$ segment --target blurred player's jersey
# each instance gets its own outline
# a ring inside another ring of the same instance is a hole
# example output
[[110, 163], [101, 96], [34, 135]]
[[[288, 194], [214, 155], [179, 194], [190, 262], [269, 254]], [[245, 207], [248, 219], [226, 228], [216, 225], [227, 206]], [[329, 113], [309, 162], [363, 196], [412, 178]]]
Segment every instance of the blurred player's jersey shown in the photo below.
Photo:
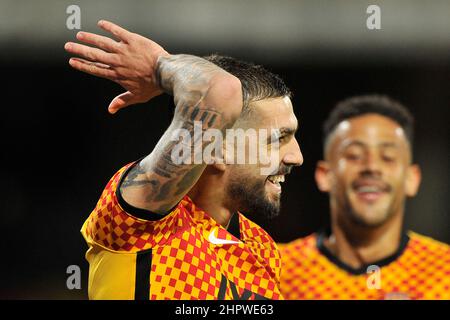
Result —
[[96, 299], [281, 299], [279, 287], [281, 260], [277, 246], [270, 236], [260, 227], [239, 213], [234, 214], [227, 230], [194, 204], [187, 195], [172, 212], [162, 217], [150, 212], [132, 207], [123, 200], [118, 189], [119, 182], [125, 176], [124, 172], [133, 166], [128, 165], [117, 172], [108, 183], [96, 207], [85, 222], [81, 231], [89, 246], [86, 257], [90, 265], [89, 276], [89, 299]]
[[282, 257], [281, 291], [285, 299], [450, 299], [450, 246], [412, 232], [403, 235], [400, 247], [395, 254], [382, 260], [371, 264], [379, 267], [378, 271], [372, 267], [366, 266], [357, 270], [353, 269], [345, 264], [332, 254], [322, 243], [326, 233], [313, 234], [305, 238], [298, 239], [288, 244], [279, 245]]

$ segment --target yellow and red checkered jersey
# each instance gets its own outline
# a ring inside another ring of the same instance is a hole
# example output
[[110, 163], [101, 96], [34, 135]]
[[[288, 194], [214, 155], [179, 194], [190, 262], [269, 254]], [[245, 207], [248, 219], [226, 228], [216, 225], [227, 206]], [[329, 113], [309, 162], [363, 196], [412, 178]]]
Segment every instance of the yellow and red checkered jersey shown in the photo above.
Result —
[[305, 238], [298, 239], [288, 244], [279, 245], [282, 257], [281, 291], [285, 299], [446, 299], [450, 299], [450, 246], [412, 232], [403, 235], [400, 247], [395, 254], [371, 265], [376, 265], [380, 268], [376, 276], [379, 276], [378, 289], [375, 285], [375, 273], [367, 270], [368, 266], [356, 270], [346, 265], [334, 256], [323, 244], [325, 233], [313, 234]]
[[89, 246], [86, 257], [90, 265], [89, 272], [89, 299], [281, 299], [279, 291], [281, 260], [277, 245], [263, 229], [240, 213], [234, 214], [227, 231], [205, 212], [196, 206], [189, 197], [185, 196], [172, 212], [163, 217], [132, 207], [123, 200], [118, 189], [118, 185], [132, 166], [132, 163], [118, 171], [111, 179], [104, 190], [96, 207], [85, 222], [81, 231]]

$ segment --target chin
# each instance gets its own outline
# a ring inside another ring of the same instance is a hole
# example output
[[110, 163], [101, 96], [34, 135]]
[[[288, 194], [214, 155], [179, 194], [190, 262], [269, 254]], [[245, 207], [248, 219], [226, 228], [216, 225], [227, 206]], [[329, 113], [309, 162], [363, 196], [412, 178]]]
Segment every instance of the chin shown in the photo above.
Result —
[[359, 222], [364, 225], [371, 226], [377, 226], [384, 223], [389, 217], [390, 207], [390, 202], [385, 199], [380, 199], [373, 203], [361, 201], [356, 197], [349, 196], [349, 209], [352, 220]]
[[268, 201], [272, 203], [272, 205], [275, 205], [279, 207], [280, 205], [281, 196], [278, 194], [274, 194], [270, 195], [266, 195], [267, 202]]
[[262, 217], [270, 219], [278, 216], [280, 209], [280, 195], [269, 192], [264, 188], [264, 184], [255, 183], [253, 184], [245, 183], [239, 182], [228, 185], [227, 190], [230, 195], [233, 202], [238, 204], [239, 211], [240, 211], [250, 217], [254, 218], [258, 218]]
[[358, 210], [352, 210], [351, 217], [354, 222], [359, 225], [367, 227], [378, 227], [382, 225], [388, 220], [389, 216], [386, 212], [358, 212]]

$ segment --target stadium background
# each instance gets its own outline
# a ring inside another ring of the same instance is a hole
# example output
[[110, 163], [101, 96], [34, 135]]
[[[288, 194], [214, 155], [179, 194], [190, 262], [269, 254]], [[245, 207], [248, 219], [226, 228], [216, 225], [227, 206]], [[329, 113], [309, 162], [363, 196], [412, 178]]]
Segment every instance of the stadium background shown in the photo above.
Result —
[[[283, 208], [280, 217], [273, 221], [256, 220], [278, 241], [284, 242], [309, 234], [328, 222], [328, 197], [317, 190], [313, 175], [315, 164], [321, 157], [321, 124], [336, 101], [351, 95], [376, 92], [389, 94], [406, 104], [416, 117], [415, 159], [423, 168], [423, 181], [419, 195], [407, 203], [406, 227], [450, 244], [449, 188], [450, 42], [450, 1], [318, 1], [314, 0], [288, 1], [249, 0], [245, 1], [123, 1], [23, 1], [3, 0], [0, 4], [0, 69], [2, 73], [1, 159], [0, 210], [2, 261], [0, 299], [83, 299], [87, 297], [87, 280], [88, 266], [84, 259], [86, 247], [78, 229], [93, 208], [108, 178], [122, 165], [149, 153], [169, 123], [172, 114], [167, 107], [169, 99], [165, 95], [143, 105], [135, 106], [112, 116], [105, 111], [110, 100], [122, 90], [118, 85], [77, 72], [68, 66], [68, 56], [63, 49], [64, 42], [75, 39], [76, 30], [66, 29], [67, 7], [73, 3], [81, 7], [81, 29], [99, 33], [95, 24], [100, 18], [109, 19], [158, 42], [171, 52], [204, 55], [216, 52], [256, 62], [281, 75], [294, 92], [293, 104], [300, 121], [298, 137], [305, 159], [304, 166], [292, 172], [283, 188]], [[367, 8], [371, 3], [381, 6], [382, 30], [371, 31], [366, 28]], [[79, 264], [82, 272], [82, 290], [66, 289], [66, 267]]]

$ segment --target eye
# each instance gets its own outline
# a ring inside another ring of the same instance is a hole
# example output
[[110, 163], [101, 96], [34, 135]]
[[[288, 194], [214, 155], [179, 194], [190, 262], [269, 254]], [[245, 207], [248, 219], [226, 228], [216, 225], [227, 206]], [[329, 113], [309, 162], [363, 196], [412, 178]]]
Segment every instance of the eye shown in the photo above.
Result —
[[396, 160], [394, 156], [388, 155], [383, 155], [382, 157], [383, 161], [388, 162], [394, 162]]
[[359, 160], [362, 158], [358, 155], [349, 155], [348, 154], [347, 159], [352, 160]]
[[349, 160], [360, 160], [362, 157], [363, 156], [359, 153], [353, 152], [349, 152], [345, 154], [345, 158]]
[[269, 145], [273, 143], [278, 143], [278, 144], [283, 142], [286, 136], [277, 134], [272, 134], [268, 140], [267, 139], [267, 144]]
[[392, 148], [387, 149], [389, 150], [383, 150], [381, 153], [381, 159], [385, 162], [389, 163], [394, 162], [397, 160], [398, 156], [398, 152]]
[[344, 158], [350, 161], [360, 161], [364, 158], [365, 154], [365, 149], [358, 145], [351, 145], [343, 151], [343, 154]]

